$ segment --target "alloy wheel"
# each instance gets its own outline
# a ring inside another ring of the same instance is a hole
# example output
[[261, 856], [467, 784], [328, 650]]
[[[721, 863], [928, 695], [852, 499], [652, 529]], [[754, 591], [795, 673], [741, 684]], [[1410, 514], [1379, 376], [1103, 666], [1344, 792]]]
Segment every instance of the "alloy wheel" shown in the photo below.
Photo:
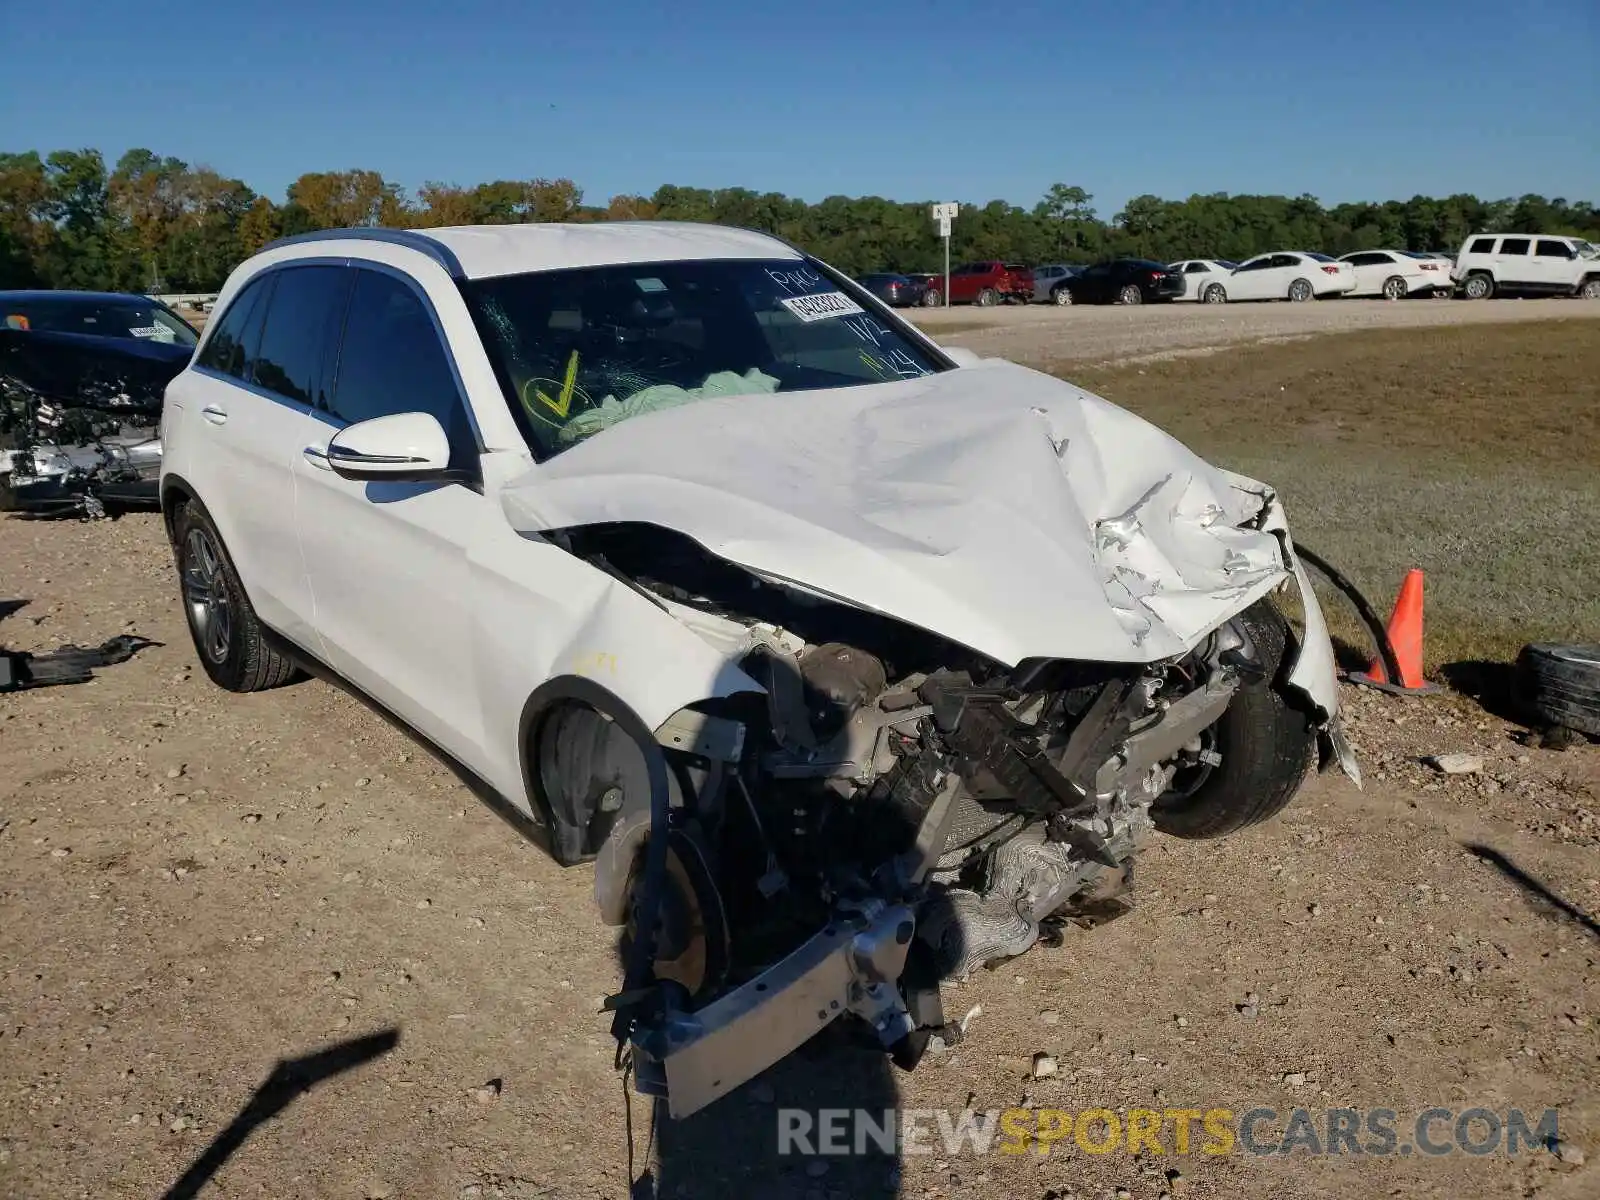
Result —
[[182, 582], [186, 613], [197, 647], [211, 662], [220, 664], [226, 660], [232, 642], [234, 621], [225, 578], [225, 569], [218, 547], [204, 530], [195, 527], [188, 532], [184, 543]]

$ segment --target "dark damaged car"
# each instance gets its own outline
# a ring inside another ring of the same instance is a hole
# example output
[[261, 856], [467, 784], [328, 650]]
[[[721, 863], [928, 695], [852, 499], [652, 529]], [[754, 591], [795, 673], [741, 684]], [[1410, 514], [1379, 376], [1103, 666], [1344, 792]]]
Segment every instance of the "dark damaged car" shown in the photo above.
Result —
[[1272, 488], [1212, 466], [1133, 414], [1048, 375], [942, 348], [828, 266], [769, 236], [702, 225], [616, 223], [317, 233], [273, 245], [234, 272], [192, 365], [168, 388], [162, 497], [195, 650], [215, 683], [241, 692], [288, 682], [303, 667], [339, 674], [471, 772], [521, 827], [568, 865], [592, 861], [599, 914], [619, 934], [626, 971], [609, 1008], [640, 1085], [682, 1116], [715, 1102], [840, 1017], [860, 1021], [908, 1068], [944, 1023], [938, 982], [1025, 952], [1055, 920], [1117, 892], [1150, 836], [1217, 837], [1277, 813], [1316, 763], [1356, 768], [1340, 734], [1332, 648]]
[[119, 508], [156, 506], [161, 453], [158, 429], [165, 386], [185, 366], [199, 335], [173, 311], [144, 297], [82, 292], [0, 291], [0, 507], [39, 513], [77, 513], [96, 515]]

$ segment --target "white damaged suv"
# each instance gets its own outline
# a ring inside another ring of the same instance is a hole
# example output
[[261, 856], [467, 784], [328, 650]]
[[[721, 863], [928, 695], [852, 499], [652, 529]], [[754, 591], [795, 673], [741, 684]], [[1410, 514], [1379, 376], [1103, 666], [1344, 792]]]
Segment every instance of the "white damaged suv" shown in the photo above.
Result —
[[[611, 1005], [641, 1086], [684, 1116], [729, 1093], [841, 1015], [862, 1019], [908, 1068], [943, 1023], [938, 981], [1023, 952], [1064, 914], [1115, 895], [1148, 836], [1216, 837], [1273, 815], [1293, 797], [1314, 760], [1357, 772], [1340, 732], [1331, 644], [1270, 487], [1211, 466], [1144, 421], [1055, 377], [940, 347], [839, 273], [772, 236], [702, 225], [616, 223], [321, 232], [273, 244], [231, 274], [193, 361], [166, 391], [161, 495], [196, 653], [213, 681], [240, 693], [286, 683], [305, 668], [341, 676], [479, 779], [520, 826], [567, 864], [593, 860], [598, 909], [624, 942], [625, 981]], [[1292, 628], [1278, 605], [1287, 591], [1303, 616]]]
[[1600, 300], [1600, 249], [1581, 239], [1561, 236], [1520, 234], [1508, 235], [1479, 234], [1466, 240], [1450, 274], [1461, 295], [1468, 299], [1482, 299], [1497, 295], [1567, 295]]

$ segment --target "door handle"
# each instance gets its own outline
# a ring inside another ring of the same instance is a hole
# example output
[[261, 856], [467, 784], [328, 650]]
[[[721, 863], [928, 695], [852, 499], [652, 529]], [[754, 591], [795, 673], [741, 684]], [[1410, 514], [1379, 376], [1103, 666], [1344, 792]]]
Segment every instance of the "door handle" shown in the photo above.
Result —
[[306, 446], [303, 451], [303, 455], [308, 462], [321, 469], [329, 471], [333, 469], [329, 460], [326, 448], [317, 446]]
[[201, 415], [212, 424], [220, 425], [225, 423], [227, 419], [227, 411], [221, 407], [213, 404], [202, 408]]

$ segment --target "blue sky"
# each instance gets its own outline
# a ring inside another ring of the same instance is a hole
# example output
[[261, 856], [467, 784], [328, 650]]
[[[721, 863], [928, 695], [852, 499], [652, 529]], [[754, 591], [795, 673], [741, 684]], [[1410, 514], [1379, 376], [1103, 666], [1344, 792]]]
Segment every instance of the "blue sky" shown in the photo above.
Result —
[[151, 6], [95, 0], [50, 4], [0, 0], [0, 150], [99, 146], [110, 159], [139, 144], [238, 177], [276, 200], [302, 171], [370, 167], [411, 189], [429, 180], [467, 184], [493, 178], [572, 177], [592, 202], [669, 183], [775, 190], [815, 200], [834, 193], [1032, 203], [1057, 179], [1087, 188], [1104, 217], [1135, 193], [1309, 192], [1329, 202], [1470, 191], [1489, 198], [1528, 192], [1600, 201], [1600, 0], [1122, 0], [808, 0], [778, 4], [749, 0], [565, 0], [272, 0]]

